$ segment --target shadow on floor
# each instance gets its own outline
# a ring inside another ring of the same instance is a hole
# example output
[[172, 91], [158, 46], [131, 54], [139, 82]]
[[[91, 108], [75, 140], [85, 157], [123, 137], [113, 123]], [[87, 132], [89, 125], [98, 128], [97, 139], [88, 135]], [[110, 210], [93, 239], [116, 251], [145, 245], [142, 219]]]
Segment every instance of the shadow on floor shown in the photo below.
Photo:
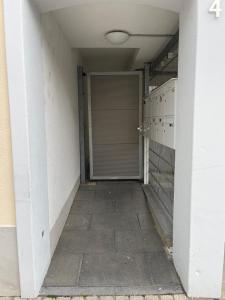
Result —
[[95, 185], [82, 185], [78, 191], [62, 234], [58, 244], [42, 288], [42, 295], [109, 295], [140, 294], [157, 294], [182, 293], [181, 285], [172, 263], [167, 258], [163, 250], [163, 246], [154, 226], [153, 221], [149, 213], [141, 185], [137, 182], [99, 182]]

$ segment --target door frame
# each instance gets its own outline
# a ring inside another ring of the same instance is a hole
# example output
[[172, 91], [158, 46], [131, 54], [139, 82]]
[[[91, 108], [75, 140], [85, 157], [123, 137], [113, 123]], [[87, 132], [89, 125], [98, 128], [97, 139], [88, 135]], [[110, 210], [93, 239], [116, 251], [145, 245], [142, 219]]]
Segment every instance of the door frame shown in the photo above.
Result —
[[125, 76], [130, 75], [138, 75], [139, 79], [139, 128], [142, 124], [143, 116], [143, 86], [142, 79], [143, 81], [143, 76], [141, 71], [129, 71], [127, 72], [91, 72], [87, 74], [87, 78], [88, 100], [88, 121], [89, 143], [89, 149], [90, 171], [90, 179], [93, 180], [117, 180], [122, 179], [120, 180], [126, 179], [128, 180], [137, 179], [141, 180], [143, 177], [143, 137], [140, 133], [139, 136], [139, 175], [137, 176], [111, 176], [106, 178], [105, 176], [94, 176], [93, 171], [93, 147], [92, 130], [92, 126], [91, 95], [91, 76], [109, 76], [116, 75], [114, 76], [123, 75]]

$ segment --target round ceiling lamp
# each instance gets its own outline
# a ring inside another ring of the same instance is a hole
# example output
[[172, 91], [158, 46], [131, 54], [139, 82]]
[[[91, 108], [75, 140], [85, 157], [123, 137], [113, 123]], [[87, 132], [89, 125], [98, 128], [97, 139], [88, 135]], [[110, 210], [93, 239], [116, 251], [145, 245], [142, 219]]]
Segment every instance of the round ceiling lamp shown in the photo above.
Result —
[[137, 33], [133, 34], [126, 31], [120, 30], [114, 30], [110, 31], [105, 34], [105, 38], [112, 44], [115, 45], [119, 45], [123, 44], [131, 37], [139, 37], [158, 38], [162, 38], [171, 37], [175, 37], [175, 35], [173, 34], [158, 34], [160, 33], [154, 34], [141, 34]]
[[110, 31], [105, 34], [106, 39], [112, 44], [115, 45], [120, 45], [124, 43], [129, 39], [130, 35], [128, 32], [120, 30], [112, 30], [114, 31]]

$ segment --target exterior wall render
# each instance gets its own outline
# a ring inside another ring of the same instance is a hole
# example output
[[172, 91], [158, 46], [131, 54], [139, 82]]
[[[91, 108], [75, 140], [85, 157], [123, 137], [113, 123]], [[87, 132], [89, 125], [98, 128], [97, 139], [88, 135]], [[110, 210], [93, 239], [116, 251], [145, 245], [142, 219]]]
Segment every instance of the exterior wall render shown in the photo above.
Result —
[[173, 230], [174, 244], [174, 262], [188, 296], [196, 297], [215, 298], [221, 297], [224, 250], [225, 207], [224, 203], [225, 195], [225, 187], [224, 183], [225, 173], [225, 134], [224, 130], [225, 126], [224, 112], [225, 108], [224, 96], [225, 40], [221, 37], [225, 28], [225, 13], [221, 14], [220, 18], [209, 12], [211, 0], [190, 0], [184, 2], [180, 17], [179, 64], [178, 72], [179, 76], [177, 112], [175, 175], [174, 222]]
[[45, 124], [46, 130], [47, 152], [48, 186], [49, 216], [50, 231], [57, 221], [64, 206], [68, 199], [70, 194], [80, 177], [79, 129], [78, 100], [77, 73], [77, 66], [81, 61], [78, 50], [73, 49], [57, 23], [53, 15], [51, 13], [41, 16], [42, 36], [42, 47], [44, 78], [45, 100]]
[[5, 245], [0, 247], [0, 288], [1, 296], [9, 296], [13, 295], [16, 296], [20, 294], [20, 290], [18, 266], [18, 258], [17, 247], [16, 228], [15, 205], [14, 198], [13, 175], [12, 156], [11, 133], [10, 123], [9, 100], [8, 94], [7, 69], [6, 64], [5, 39], [3, 9], [3, 1], [0, 0], [0, 142], [0, 199], [0, 245]]
[[[37, 8], [31, 0], [18, 0], [12, 2], [5, 0], [4, 7], [6, 34], [7, 64], [9, 84], [10, 112], [11, 116], [13, 160], [16, 206], [18, 251], [19, 261], [21, 296], [26, 297], [33, 297], [38, 295], [50, 262], [52, 253], [59, 237], [79, 184], [80, 169], [79, 164], [79, 134], [78, 109], [75, 83], [77, 70], [76, 65], [79, 59], [67, 43], [62, 33], [55, 23], [48, 19], [51, 28], [46, 37], [43, 33], [43, 20]], [[49, 198], [55, 201], [55, 197], [52, 193], [56, 187], [59, 188], [57, 200], [61, 201], [51, 205], [52, 210], [49, 211]], [[47, 69], [43, 62], [43, 47], [48, 60]], [[63, 185], [58, 175], [63, 171], [62, 179], [64, 179]], [[49, 84], [49, 72], [53, 75]], [[64, 159], [62, 153], [68, 159], [66, 165]], [[13, 50], [17, 48], [17, 56]], [[51, 45], [45, 45], [46, 40]], [[60, 65], [62, 58], [64, 63]], [[62, 150], [63, 145], [67, 148]], [[53, 29], [54, 34], [50, 35]]]
[[13, 181], [12, 154], [11, 138], [10, 119], [9, 108], [8, 89], [7, 76], [6, 65], [5, 42], [4, 26], [3, 15], [3, 4], [2, 0], [0, 2], [0, 68], [0, 129], [0, 169], [0, 226], [7, 226], [11, 227], [16, 225], [14, 196]]

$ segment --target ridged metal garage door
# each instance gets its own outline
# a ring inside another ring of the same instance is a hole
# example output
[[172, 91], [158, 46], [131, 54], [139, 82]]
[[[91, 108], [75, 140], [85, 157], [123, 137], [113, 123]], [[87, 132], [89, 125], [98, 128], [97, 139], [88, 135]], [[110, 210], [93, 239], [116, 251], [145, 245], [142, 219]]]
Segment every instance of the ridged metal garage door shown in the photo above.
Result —
[[138, 133], [137, 128], [141, 122], [141, 77], [139, 72], [132, 72], [128, 73], [115, 73], [99, 74], [95, 73], [89, 75], [89, 128], [90, 150], [90, 169], [91, 179], [136, 179], [141, 178], [142, 166], [142, 139]]

